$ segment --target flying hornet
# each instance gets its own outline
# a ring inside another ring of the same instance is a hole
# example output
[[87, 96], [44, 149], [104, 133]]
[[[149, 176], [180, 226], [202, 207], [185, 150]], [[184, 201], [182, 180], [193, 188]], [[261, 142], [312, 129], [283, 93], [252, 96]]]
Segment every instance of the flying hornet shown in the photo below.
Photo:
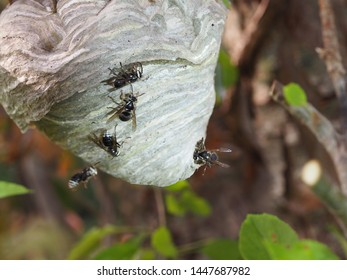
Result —
[[117, 142], [116, 131], [116, 126], [115, 126], [113, 135], [112, 133], [111, 135], [106, 129], [102, 130], [102, 131], [98, 137], [95, 133], [89, 134], [88, 139], [92, 141], [101, 148], [114, 157], [117, 157], [119, 154], [119, 148], [121, 147], [122, 143]]
[[223, 148], [211, 150], [207, 150], [204, 144], [204, 137], [197, 142], [193, 156], [194, 162], [197, 164], [201, 165], [205, 165], [204, 172], [204, 174], [207, 167], [211, 167], [214, 163], [215, 164], [221, 167], [226, 168], [231, 167], [227, 164], [223, 163], [218, 160], [218, 156], [216, 152], [231, 152], [231, 149]]
[[77, 187], [81, 184], [83, 184], [85, 188], [89, 179], [97, 175], [97, 170], [94, 166], [90, 166], [88, 167], [83, 169], [82, 171], [75, 174], [71, 177], [68, 183], [68, 187], [71, 189], [75, 189]]
[[143, 72], [143, 68], [141, 63], [139, 62], [134, 62], [136, 63], [132, 63], [123, 66], [121, 62], [120, 64], [120, 68], [115, 67], [111, 69], [112, 68], [108, 68], [110, 71], [110, 75], [114, 75], [110, 78], [102, 81], [103, 83], [111, 86], [115, 88], [110, 91], [115, 90], [121, 88], [128, 84], [134, 83], [135, 82], [142, 77]]
[[109, 107], [111, 111], [107, 113], [108, 118], [107, 122], [109, 122], [113, 120], [118, 117], [121, 121], [127, 121], [132, 120], [132, 126], [134, 131], [136, 128], [136, 108], [137, 98], [145, 93], [140, 94], [138, 93], [134, 94], [132, 89], [131, 93], [127, 93], [121, 92], [121, 93], [120, 97], [121, 101], [120, 103], [110, 96], [108, 97], [118, 106], [116, 107]]

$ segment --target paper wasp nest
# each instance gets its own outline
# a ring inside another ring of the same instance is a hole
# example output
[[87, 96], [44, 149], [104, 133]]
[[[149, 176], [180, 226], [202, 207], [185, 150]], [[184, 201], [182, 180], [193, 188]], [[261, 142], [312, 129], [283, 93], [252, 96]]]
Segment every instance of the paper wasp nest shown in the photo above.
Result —
[[[194, 163], [193, 154], [196, 142], [205, 136], [208, 120], [212, 112], [215, 98], [214, 87], [214, 74], [226, 13], [224, 6], [215, 0], [131, 0], [94, 1], [80, 0], [41, 1], [33, 0], [17, 0], [0, 14], [0, 101], [9, 115], [24, 132], [29, 126], [34, 126], [45, 133], [51, 140], [92, 164], [98, 163], [97, 168], [131, 183], [161, 186], [167, 186], [179, 180], [189, 178], [199, 166]], [[133, 92], [140, 94], [136, 106], [136, 130], [132, 130], [132, 121], [121, 121], [118, 117], [107, 123], [109, 108], [117, 106], [108, 96], [120, 101], [121, 92], [131, 93], [131, 85], [110, 92], [113, 86], [100, 82], [111, 77], [109, 68], [120, 67], [120, 63], [127, 65], [135, 62], [143, 63], [143, 76], [132, 84]], [[92, 133], [98, 135], [104, 128], [112, 134], [116, 125], [117, 140], [123, 143], [119, 149], [120, 155], [114, 158], [87, 137]]]

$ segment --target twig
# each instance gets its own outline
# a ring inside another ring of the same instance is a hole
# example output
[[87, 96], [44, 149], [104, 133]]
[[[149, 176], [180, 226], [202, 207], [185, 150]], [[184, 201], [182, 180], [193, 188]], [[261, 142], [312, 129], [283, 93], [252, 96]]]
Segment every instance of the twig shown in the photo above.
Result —
[[207, 245], [208, 245], [211, 240], [212, 239], [202, 239], [204, 240], [199, 240], [191, 243], [185, 244], [179, 247], [180, 256], [181, 255], [182, 255], [197, 251]]
[[311, 186], [313, 191], [318, 195], [324, 204], [333, 212], [340, 222], [345, 235], [347, 235], [347, 158], [346, 153], [343, 149], [344, 145], [341, 145], [341, 137], [335, 130], [331, 123], [310, 104], [303, 106], [290, 106], [285, 102], [283, 92], [283, 86], [278, 82], [274, 80], [270, 93], [271, 97], [277, 102], [281, 104], [289, 113], [299, 120], [308, 128], [327, 151], [334, 163], [340, 183], [341, 189], [336, 186], [329, 184], [324, 180], [322, 178]]
[[327, 151], [334, 163], [340, 183], [342, 192], [347, 196], [347, 153], [345, 149], [343, 138], [337, 133], [329, 120], [327, 119], [310, 104], [303, 106], [290, 106], [285, 102], [283, 94], [283, 86], [278, 82], [274, 80], [270, 93], [271, 97], [277, 102], [281, 104], [289, 113], [299, 120], [314, 134], [316, 138], [323, 146]]
[[314, 192], [321, 200], [334, 215], [339, 223], [341, 228], [344, 232], [344, 236], [347, 237], [347, 199], [336, 186], [333, 186], [325, 180], [323, 176], [320, 180], [311, 187]]
[[162, 188], [154, 188], [155, 198], [157, 207], [159, 224], [162, 226], [165, 226], [166, 224], [165, 208], [164, 205], [162, 194]]
[[[237, 43], [233, 42], [229, 43], [233, 45], [230, 46], [231, 56], [234, 63], [240, 68], [247, 68], [251, 65], [253, 65], [253, 61], [259, 51], [260, 50], [265, 39], [269, 33], [269, 30], [274, 23], [278, 17], [281, 9], [286, 6], [286, 2], [282, 0], [262, 0], [258, 5], [253, 15], [246, 21], [244, 30], [237, 30], [236, 33], [241, 34], [235, 38]], [[233, 13], [230, 15], [237, 17], [239, 16]]]
[[261, 28], [258, 28], [259, 23], [262, 19], [269, 4], [270, 0], [263, 0], [258, 6], [254, 14], [247, 25], [243, 33], [242, 32], [242, 37], [240, 41], [239, 48], [235, 50], [234, 61], [237, 65], [243, 64], [243, 60], [250, 57], [250, 53], [252, 53], [255, 45], [259, 38], [261, 32]]
[[346, 81], [345, 77], [346, 71], [343, 66], [337, 36], [337, 32], [336, 28], [334, 15], [331, 7], [330, 0], [319, 0], [321, 23], [322, 21], [322, 35], [323, 39], [324, 49], [316, 48], [319, 55], [324, 61], [326, 65], [328, 73], [333, 84], [338, 100], [339, 100], [340, 112], [341, 130], [343, 135], [347, 137], [347, 102]]
[[312, 191], [317, 195], [327, 208], [333, 215], [337, 222], [340, 226], [342, 230], [345, 237], [347, 237], [347, 199], [338, 187], [328, 181], [323, 174], [321, 165], [317, 160], [312, 160], [308, 163], [306, 163], [302, 170], [301, 175], [301, 179], [307, 186], [311, 187]]

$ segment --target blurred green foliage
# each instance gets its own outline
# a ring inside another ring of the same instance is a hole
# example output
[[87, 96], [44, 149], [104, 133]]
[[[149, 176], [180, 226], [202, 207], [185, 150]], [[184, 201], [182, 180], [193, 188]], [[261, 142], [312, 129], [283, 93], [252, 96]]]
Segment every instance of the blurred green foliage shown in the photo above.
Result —
[[3, 8], [4, 10], [7, 4], [8, 6], [9, 1], [7, 0], [0, 0], [0, 12], [2, 12]]
[[146, 236], [142, 234], [132, 238], [122, 243], [118, 243], [107, 248], [98, 253], [94, 258], [94, 259], [99, 260], [125, 260], [134, 259], [136, 254], [141, 246]]
[[117, 234], [127, 232], [131, 229], [127, 228], [110, 225], [100, 228], [94, 228], [90, 229], [87, 233], [85, 233], [81, 240], [73, 247], [67, 259], [84, 259], [91, 258], [93, 254], [100, 246], [103, 239], [108, 236], [112, 234]]
[[[98, 228], [93, 228], [84, 234], [80, 241], [73, 247], [69, 255], [68, 259], [154, 259], [156, 255], [162, 258], [176, 258], [180, 255], [179, 248], [176, 247], [172, 238], [170, 229], [163, 225], [151, 231], [145, 228], [131, 228], [109, 225], [109, 226]], [[168, 213], [172, 215], [182, 217], [189, 213], [195, 214], [201, 216], [208, 216], [211, 211], [211, 207], [206, 200], [196, 194], [192, 189], [190, 185], [187, 181], [181, 181], [164, 189], [165, 197], [165, 205]], [[132, 233], [133, 237], [124, 242], [117, 241], [117, 237], [125, 233]], [[110, 237], [115, 239], [114, 244], [105, 248], [103, 245], [103, 240]]]
[[[0, 259], [19, 259], [23, 260], [48, 259], [65, 259], [67, 254], [71, 248], [73, 243], [73, 239], [71, 235], [67, 234], [63, 228], [55, 223], [46, 219], [31, 217], [26, 220], [24, 226], [23, 224], [19, 230], [15, 228], [11, 228], [6, 231], [2, 228], [0, 236]], [[22, 219], [17, 216], [13, 216], [9, 213], [5, 214], [11, 216], [8, 218], [18, 218], [13, 222], [19, 223]]]
[[231, 1], [229, 0], [223, 0], [224, 5], [228, 8], [232, 7], [231, 6]]
[[226, 89], [227, 89], [232, 86], [235, 85], [239, 78], [239, 72], [237, 67], [233, 64], [232, 65], [231, 59], [227, 52], [225, 50], [221, 49], [219, 53], [218, 61], [215, 73], [215, 86], [217, 101], [217, 103], [221, 102], [225, 94]]
[[231, 59], [227, 52], [225, 50], [221, 49], [219, 54], [217, 70], [217, 79], [215, 80], [220, 80], [223, 87], [227, 88], [235, 84], [236, 84], [237, 80], [238, 80], [239, 76], [238, 68], [233, 64], [231, 63]]
[[211, 207], [209, 203], [203, 198], [194, 193], [191, 187], [187, 181], [180, 181], [175, 184], [170, 186], [165, 189], [165, 202], [168, 213], [178, 216], [183, 216], [188, 213], [193, 213], [197, 215], [206, 217], [210, 215], [211, 211]]
[[[108, 226], [101, 228], [95, 228], [86, 233], [73, 249], [70, 254], [69, 259], [111, 259], [115, 260], [126, 259], [179, 259], [190, 253], [199, 253], [208, 258], [214, 260], [237, 260], [244, 259], [248, 260], [293, 259], [322, 260], [335, 260], [339, 258], [324, 244], [311, 240], [299, 240], [297, 234], [290, 226], [279, 219], [275, 216], [267, 214], [250, 214], [242, 224], [238, 241], [226, 238], [218, 238], [206, 240], [201, 240], [193, 244], [176, 245], [169, 227], [162, 225], [155, 229], [142, 229], [128, 228], [113, 226]], [[121, 242], [117, 237], [111, 246], [102, 246], [104, 238], [112, 236], [118, 236], [125, 233], [131, 234], [131, 238]], [[185, 192], [191, 187], [185, 182], [181, 182], [169, 187], [171, 193], [178, 192]], [[172, 214], [182, 217], [182, 212]]]

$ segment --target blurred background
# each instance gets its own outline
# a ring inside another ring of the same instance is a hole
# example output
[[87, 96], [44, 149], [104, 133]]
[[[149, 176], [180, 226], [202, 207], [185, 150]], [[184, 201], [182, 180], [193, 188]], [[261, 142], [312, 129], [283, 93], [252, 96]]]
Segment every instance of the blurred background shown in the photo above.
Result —
[[[186, 182], [182, 182], [168, 189], [131, 185], [101, 172], [88, 183], [88, 187], [72, 191], [68, 189], [67, 183], [71, 176], [88, 165], [67, 151], [63, 150], [50, 141], [39, 131], [32, 129], [23, 135], [0, 106], [0, 180], [19, 184], [31, 189], [34, 193], [0, 199], [0, 259], [124, 258], [165, 258], [196, 259], [213, 258], [210, 252], [198, 249], [211, 240], [217, 240], [232, 247], [233, 242], [238, 239], [241, 224], [249, 213], [272, 213], [291, 225], [301, 238], [310, 238], [324, 243], [338, 255], [344, 257], [341, 245], [332, 228], [338, 227], [336, 219], [300, 178], [303, 166], [311, 159], [317, 159], [321, 164], [325, 173], [332, 181], [336, 180], [336, 173], [329, 156], [310, 131], [271, 99], [269, 92], [273, 79], [285, 84], [292, 82], [299, 84], [305, 91], [309, 102], [334, 124], [338, 123], [339, 109], [333, 86], [328, 76], [325, 64], [318, 56], [315, 48], [323, 46], [318, 1], [312, 0], [236, 0], [224, 3], [230, 8], [216, 74], [216, 88], [217, 102], [207, 130], [206, 148], [213, 149], [222, 147], [231, 148], [234, 152], [219, 154], [221, 162], [228, 164], [230, 168], [208, 167], [204, 175], [202, 167]], [[343, 63], [346, 66], [347, 34], [347, 0], [332, 0]], [[166, 229], [173, 246], [174, 253], [153, 251], [153, 238], [148, 237], [161, 226]], [[117, 255], [105, 250], [113, 247], [123, 254]], [[8, 1], [0, 0], [0, 11], [6, 7]], [[239, 258], [236, 252], [223, 258]]]

